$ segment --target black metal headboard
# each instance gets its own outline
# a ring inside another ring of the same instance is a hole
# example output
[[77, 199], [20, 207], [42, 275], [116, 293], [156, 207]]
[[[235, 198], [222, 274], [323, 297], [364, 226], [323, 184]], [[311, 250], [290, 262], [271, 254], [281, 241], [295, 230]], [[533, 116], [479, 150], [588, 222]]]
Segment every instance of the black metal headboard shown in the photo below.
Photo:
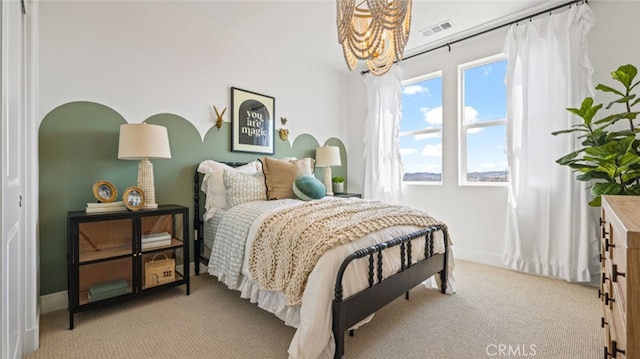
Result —
[[[202, 258], [203, 248], [203, 235], [204, 237], [203, 228], [204, 222], [202, 218], [200, 200], [201, 187], [203, 175], [198, 170], [198, 165], [194, 171], [194, 185], [193, 189], [194, 193], [194, 214], [193, 218], [194, 238], [194, 256], [195, 274], [199, 276], [200, 268], [200, 263], [204, 263], [207, 264], [208, 258]], [[235, 168], [247, 164], [246, 162], [219, 162]]]

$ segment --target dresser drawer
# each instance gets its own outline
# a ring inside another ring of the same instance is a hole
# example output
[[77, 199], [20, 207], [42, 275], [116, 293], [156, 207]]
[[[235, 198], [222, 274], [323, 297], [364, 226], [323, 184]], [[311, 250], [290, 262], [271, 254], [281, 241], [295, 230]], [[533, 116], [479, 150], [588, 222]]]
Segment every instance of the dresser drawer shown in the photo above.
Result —
[[[608, 349], [611, 358], [627, 358], [626, 354], [627, 352], [627, 338], [626, 327], [624, 317], [620, 309], [615, 305], [612, 311], [612, 315], [611, 322], [609, 327], [610, 333], [609, 332], [610, 338]], [[615, 350], [615, 356], [613, 355]]]
[[609, 296], [614, 299], [614, 303], [626, 314], [627, 310], [627, 292], [626, 269], [626, 265], [621, 266], [619, 263], [624, 263], [625, 265], [627, 261], [607, 260], [605, 264], [605, 275], [607, 279]]

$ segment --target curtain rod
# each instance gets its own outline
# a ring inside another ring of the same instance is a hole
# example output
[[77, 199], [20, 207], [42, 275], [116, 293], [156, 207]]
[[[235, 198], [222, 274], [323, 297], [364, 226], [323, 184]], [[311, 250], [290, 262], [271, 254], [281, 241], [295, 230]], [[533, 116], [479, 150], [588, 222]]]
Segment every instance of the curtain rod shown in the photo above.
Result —
[[[445, 47], [449, 48], [449, 52], [451, 49], [451, 45], [470, 39], [474, 37], [482, 35], [520, 22], [546, 13], [550, 13], [555, 10], [569, 6], [569, 7], [577, 3], [588, 3], [588, 0], [573, 0], [568, 2], [552, 7], [548, 9], [537, 12], [503, 24], [499, 25], [493, 27], [464, 37], [417, 53], [403, 58], [402, 61], [407, 60]], [[361, 71], [361, 75], [365, 75], [371, 71], [368, 70]], [[398, 61], [394, 62], [397, 63]]]

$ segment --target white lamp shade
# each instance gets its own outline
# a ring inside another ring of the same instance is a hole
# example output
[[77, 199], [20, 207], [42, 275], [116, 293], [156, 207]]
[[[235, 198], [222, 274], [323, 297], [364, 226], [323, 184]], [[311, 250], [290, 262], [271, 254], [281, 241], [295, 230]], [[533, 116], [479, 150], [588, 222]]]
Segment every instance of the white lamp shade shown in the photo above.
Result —
[[340, 151], [338, 147], [334, 146], [325, 146], [316, 148], [316, 154], [315, 158], [317, 167], [321, 167], [340, 166], [341, 162]]
[[118, 157], [120, 159], [131, 160], [154, 159], [170, 159], [171, 155], [167, 129], [163, 126], [143, 123], [141, 124], [124, 124], [120, 126]]

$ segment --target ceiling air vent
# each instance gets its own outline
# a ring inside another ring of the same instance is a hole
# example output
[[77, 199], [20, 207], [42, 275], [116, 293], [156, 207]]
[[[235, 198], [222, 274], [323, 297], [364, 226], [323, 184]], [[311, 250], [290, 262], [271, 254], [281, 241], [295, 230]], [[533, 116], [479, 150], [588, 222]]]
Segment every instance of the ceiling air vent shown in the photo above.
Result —
[[453, 28], [453, 23], [449, 20], [434, 26], [432, 26], [421, 31], [422, 35], [426, 37], [436, 34], [437, 34], [446, 30]]

